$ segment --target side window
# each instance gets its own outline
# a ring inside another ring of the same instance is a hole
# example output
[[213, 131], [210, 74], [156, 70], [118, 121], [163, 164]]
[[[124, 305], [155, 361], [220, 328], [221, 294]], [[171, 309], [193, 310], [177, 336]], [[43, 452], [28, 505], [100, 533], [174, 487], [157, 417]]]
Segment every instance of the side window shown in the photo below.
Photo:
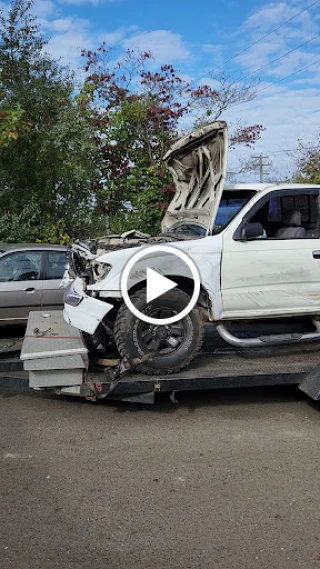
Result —
[[262, 205], [253, 215], [248, 221], [254, 223], [260, 223], [264, 230], [263, 237], [269, 239], [283, 239], [320, 238], [320, 210], [318, 210], [319, 197], [312, 192], [309, 193], [305, 191], [300, 194], [296, 192], [291, 194], [287, 192], [281, 196], [280, 192]]
[[62, 279], [66, 267], [68, 263], [68, 257], [66, 251], [48, 251], [48, 262], [47, 277], [49, 280], [56, 279]]
[[25, 281], [38, 280], [40, 276], [41, 263], [42, 253], [37, 251], [22, 251], [24, 252], [10, 253], [0, 258], [0, 282], [15, 281]]

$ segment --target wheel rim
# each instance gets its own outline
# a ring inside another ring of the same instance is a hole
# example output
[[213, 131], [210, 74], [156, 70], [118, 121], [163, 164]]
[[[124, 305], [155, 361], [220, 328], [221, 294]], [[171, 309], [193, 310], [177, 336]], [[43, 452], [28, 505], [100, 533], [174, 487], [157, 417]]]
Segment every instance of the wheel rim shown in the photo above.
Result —
[[[170, 325], [152, 325], [142, 321], [139, 321], [136, 331], [136, 338], [140, 347], [145, 353], [152, 352], [157, 352], [161, 355], [169, 354], [179, 349], [186, 339], [188, 331], [184, 320]], [[148, 313], [151, 317], [159, 319], [169, 318], [178, 312], [166, 307], [161, 307], [155, 309]]]

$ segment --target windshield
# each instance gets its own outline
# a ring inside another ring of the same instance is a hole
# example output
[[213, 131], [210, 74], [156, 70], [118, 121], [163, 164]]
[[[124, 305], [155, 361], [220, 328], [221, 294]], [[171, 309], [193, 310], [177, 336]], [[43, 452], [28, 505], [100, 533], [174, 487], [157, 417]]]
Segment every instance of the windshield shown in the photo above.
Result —
[[222, 196], [215, 220], [213, 229], [212, 234], [216, 234], [222, 231], [232, 220], [238, 213], [248, 202], [256, 193], [255, 191], [251, 190], [243, 190], [239, 191], [223, 191]]

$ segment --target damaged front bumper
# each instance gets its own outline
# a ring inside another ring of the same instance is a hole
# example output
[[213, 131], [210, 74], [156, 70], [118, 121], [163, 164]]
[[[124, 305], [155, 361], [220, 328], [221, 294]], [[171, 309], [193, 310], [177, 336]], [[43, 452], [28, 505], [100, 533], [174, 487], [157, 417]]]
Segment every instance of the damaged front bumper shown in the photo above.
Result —
[[99, 325], [108, 312], [109, 312], [113, 309], [113, 305], [107, 302], [86, 295], [83, 290], [83, 284], [81, 278], [77, 278], [66, 288], [63, 299], [64, 303], [63, 317], [66, 322], [86, 333], [91, 335], [94, 334]]

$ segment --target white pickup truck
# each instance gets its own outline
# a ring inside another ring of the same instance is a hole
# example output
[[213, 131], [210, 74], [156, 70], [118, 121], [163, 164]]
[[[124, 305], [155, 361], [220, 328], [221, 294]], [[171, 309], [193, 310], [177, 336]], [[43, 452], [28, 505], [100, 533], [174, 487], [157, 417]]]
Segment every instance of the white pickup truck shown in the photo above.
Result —
[[[225, 185], [228, 139], [226, 122], [218, 121], [175, 142], [165, 157], [176, 187], [176, 193], [163, 219], [161, 235], [153, 238], [137, 233], [106, 238], [96, 242], [78, 242], [72, 247], [70, 255], [71, 270], [76, 277], [65, 293], [64, 320], [84, 332], [89, 346], [103, 353], [113, 341], [121, 357], [141, 360], [138, 370], [151, 374], [175, 373], [190, 363], [201, 347], [204, 321], [212, 322], [223, 339], [233, 345], [244, 347], [253, 347], [320, 339], [320, 186], [292, 184], [249, 184]], [[123, 301], [120, 282], [123, 269], [138, 247], [149, 247], [148, 265], [178, 284], [176, 288], [147, 305], [146, 296], [146, 260], [136, 271], [129, 293], [134, 304], [140, 311], [149, 313], [165, 311], [165, 315], [175, 314], [186, 303], [192, 292], [193, 283], [183, 267], [176, 263], [168, 263], [167, 258], [152, 254], [152, 246], [160, 242], [186, 252], [196, 265], [200, 274], [201, 286], [198, 302], [189, 315], [177, 323], [166, 326], [149, 325], [135, 317]], [[235, 322], [271, 319], [279, 320], [279, 333], [263, 337], [256, 336], [243, 338], [230, 332], [230, 325]], [[288, 321], [288, 333], [280, 332], [285, 317]], [[304, 323], [300, 331], [295, 325], [300, 318]], [[311, 328], [305, 328], [306, 318]]]

